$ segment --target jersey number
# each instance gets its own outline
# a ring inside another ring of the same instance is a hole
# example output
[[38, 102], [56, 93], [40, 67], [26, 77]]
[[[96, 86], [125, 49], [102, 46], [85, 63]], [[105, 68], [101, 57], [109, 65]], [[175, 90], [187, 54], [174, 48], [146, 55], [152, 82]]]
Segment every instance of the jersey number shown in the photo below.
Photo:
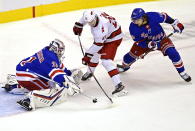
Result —
[[101, 16], [102, 16], [107, 19], [108, 19], [111, 24], [113, 24], [114, 27], [117, 28], [117, 23], [115, 18], [111, 16], [110, 16], [104, 12], [104, 13], [101, 14]]
[[24, 60], [19, 64], [22, 66], [23, 66], [27, 63], [29, 63], [33, 62], [36, 58], [35, 56], [31, 56], [29, 59], [25, 60]]

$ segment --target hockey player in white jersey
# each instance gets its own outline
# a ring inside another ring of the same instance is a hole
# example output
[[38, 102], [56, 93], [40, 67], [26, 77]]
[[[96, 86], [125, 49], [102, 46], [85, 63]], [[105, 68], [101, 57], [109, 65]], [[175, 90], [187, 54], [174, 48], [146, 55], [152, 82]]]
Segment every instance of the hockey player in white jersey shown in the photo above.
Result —
[[107, 71], [113, 82], [115, 87], [115, 90], [111, 93], [114, 95], [119, 95], [117, 96], [125, 95], [127, 92], [123, 90], [124, 86], [121, 81], [119, 75], [119, 73], [114, 63], [113, 62], [118, 47], [121, 43], [123, 35], [122, 34], [121, 27], [114, 17], [111, 16], [103, 12], [95, 10], [87, 10], [85, 11], [84, 11], [83, 15], [79, 21], [80, 22], [75, 22], [73, 29], [74, 34], [80, 36], [82, 32], [84, 26], [87, 24], [91, 27], [91, 32], [94, 38], [94, 42], [90, 48], [85, 52], [85, 56], [82, 58], [82, 62], [84, 65], [88, 65], [89, 67], [86, 73], [83, 75], [82, 80], [84, 81], [92, 77], [92, 72], [93, 74], [99, 62], [99, 58], [100, 60], [101, 58], [102, 64]]
[[24, 91], [28, 93], [24, 99], [18, 101], [17, 103], [25, 109], [29, 111], [40, 107], [44, 107], [51, 106], [56, 104], [61, 103], [67, 99], [67, 95], [72, 96], [76, 94], [82, 92], [78, 85], [83, 74], [81, 70], [77, 69], [70, 70], [65, 67], [61, 60], [63, 56], [65, 50], [65, 46], [63, 42], [58, 39], [55, 39], [47, 46], [42, 49], [38, 52], [31, 56], [27, 58], [22, 60], [16, 67], [16, 75], [8, 75], [7, 79], [7, 83], [5, 84], [4, 88], [7, 92], [15, 94], [20, 92], [20, 95]]

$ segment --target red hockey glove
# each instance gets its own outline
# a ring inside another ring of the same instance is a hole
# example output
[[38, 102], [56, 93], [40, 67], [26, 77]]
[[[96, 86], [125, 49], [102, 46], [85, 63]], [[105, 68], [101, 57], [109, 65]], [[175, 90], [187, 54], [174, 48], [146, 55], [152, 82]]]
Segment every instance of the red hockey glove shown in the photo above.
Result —
[[158, 42], [152, 41], [151, 40], [148, 44], [148, 48], [152, 49], [153, 50], [157, 50], [159, 46]]
[[172, 23], [172, 26], [174, 30], [174, 32], [181, 33], [182, 33], [182, 32], [184, 28], [183, 24], [181, 24], [177, 19], [173, 22], [175, 23]]
[[82, 59], [82, 64], [87, 65], [89, 64], [91, 59], [93, 56], [92, 54], [86, 53], [85, 54], [85, 55]]
[[79, 23], [80, 22], [75, 22], [75, 24], [73, 28], [73, 31], [75, 35], [79, 35], [80, 36], [82, 32], [83, 28], [83, 24]]

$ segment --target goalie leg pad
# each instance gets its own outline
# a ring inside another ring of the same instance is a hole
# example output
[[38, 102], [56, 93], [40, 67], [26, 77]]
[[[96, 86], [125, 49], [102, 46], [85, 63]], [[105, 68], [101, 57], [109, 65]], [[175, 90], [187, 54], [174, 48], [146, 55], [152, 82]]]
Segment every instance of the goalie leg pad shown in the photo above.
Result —
[[34, 109], [41, 107], [46, 107], [61, 103], [65, 101], [66, 101], [67, 97], [67, 88], [63, 88], [57, 87], [56, 88], [41, 90], [35, 90], [29, 93], [27, 96], [30, 100], [30, 106]]
[[7, 79], [6, 83], [5, 83], [0, 86], [6, 90], [4, 91], [8, 91], [6, 92], [17, 95], [21, 95], [30, 92], [28, 90], [23, 87], [17, 82], [16, 77], [15, 75], [9, 74], [7, 75]]

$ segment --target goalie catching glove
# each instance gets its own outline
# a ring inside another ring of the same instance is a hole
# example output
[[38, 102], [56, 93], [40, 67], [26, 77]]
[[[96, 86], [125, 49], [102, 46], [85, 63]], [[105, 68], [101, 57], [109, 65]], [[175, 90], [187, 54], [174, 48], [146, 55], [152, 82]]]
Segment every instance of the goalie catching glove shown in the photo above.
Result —
[[75, 83], [75, 84], [79, 85], [81, 81], [82, 75], [83, 77], [83, 72], [79, 69], [73, 69], [72, 71], [71, 69], [71, 74], [72, 72], [71, 76], [73, 79]]

